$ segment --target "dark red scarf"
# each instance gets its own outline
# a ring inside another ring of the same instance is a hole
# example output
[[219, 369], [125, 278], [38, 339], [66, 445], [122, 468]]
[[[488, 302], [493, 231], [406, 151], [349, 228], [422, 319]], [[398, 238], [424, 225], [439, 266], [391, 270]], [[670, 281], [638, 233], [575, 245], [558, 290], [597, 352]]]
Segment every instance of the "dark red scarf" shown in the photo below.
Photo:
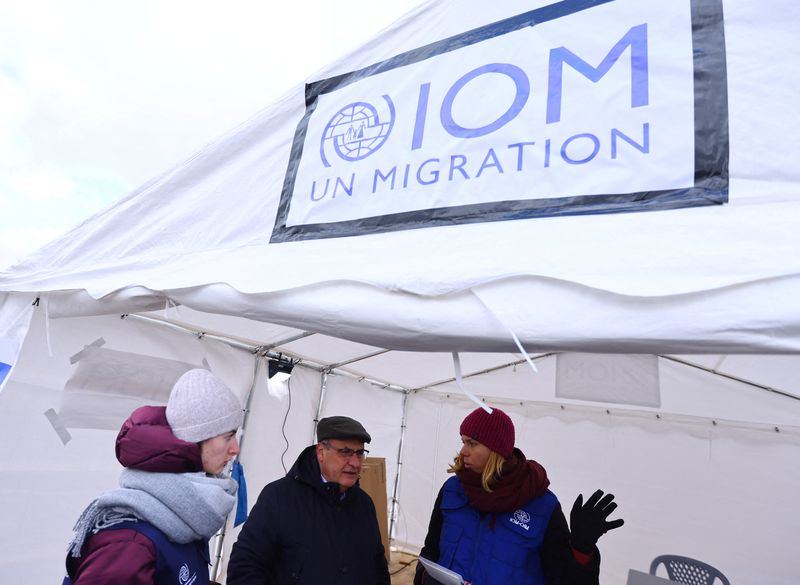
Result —
[[481, 479], [481, 474], [470, 470], [464, 469], [456, 474], [460, 481], [472, 506], [482, 513], [501, 513], [513, 511], [521, 507], [532, 499], [541, 495], [546, 491], [550, 483], [545, 470], [541, 465], [532, 460], [527, 460], [521, 450], [514, 448], [512, 455], [506, 461], [503, 466], [500, 478], [490, 483], [491, 493], [484, 491]]

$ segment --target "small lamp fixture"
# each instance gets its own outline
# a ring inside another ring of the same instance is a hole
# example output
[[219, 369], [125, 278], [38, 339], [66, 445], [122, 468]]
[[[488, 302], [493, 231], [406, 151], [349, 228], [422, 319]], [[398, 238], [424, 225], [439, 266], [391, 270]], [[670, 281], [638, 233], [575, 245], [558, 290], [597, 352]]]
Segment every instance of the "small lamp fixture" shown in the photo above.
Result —
[[282, 355], [277, 358], [270, 359], [268, 362], [268, 379], [273, 379], [278, 382], [284, 382], [290, 378], [294, 363], [288, 358], [284, 358]]

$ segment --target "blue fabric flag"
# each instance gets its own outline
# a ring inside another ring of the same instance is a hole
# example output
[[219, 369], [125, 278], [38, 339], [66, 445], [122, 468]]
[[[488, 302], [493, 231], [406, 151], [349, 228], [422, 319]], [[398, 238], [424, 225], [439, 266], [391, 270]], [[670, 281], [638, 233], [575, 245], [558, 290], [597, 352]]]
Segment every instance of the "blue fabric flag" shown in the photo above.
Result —
[[243, 523], [247, 518], [248, 514], [247, 509], [247, 489], [243, 466], [242, 466], [238, 459], [233, 461], [231, 472], [231, 476], [238, 484], [236, 511], [234, 522], [234, 527]]
[[22, 345], [29, 329], [34, 307], [28, 297], [15, 297], [11, 298], [7, 295], [4, 297], [0, 296], [0, 391], [10, 376], [20, 353]]
[[5, 379], [10, 372], [11, 368], [11, 364], [7, 364], [0, 361], [0, 385], [1, 387]]

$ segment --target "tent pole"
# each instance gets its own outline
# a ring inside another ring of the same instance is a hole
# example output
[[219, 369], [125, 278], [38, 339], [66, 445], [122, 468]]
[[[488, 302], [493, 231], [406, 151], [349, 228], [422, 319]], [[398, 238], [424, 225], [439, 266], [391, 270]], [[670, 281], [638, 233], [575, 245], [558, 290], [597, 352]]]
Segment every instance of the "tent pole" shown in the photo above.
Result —
[[240, 453], [236, 455], [234, 459], [239, 460], [243, 446], [251, 409], [251, 403], [255, 388], [257, 384], [258, 374], [259, 368], [263, 355], [259, 354], [255, 354], [253, 377], [252, 383], [247, 395], [244, 410], [244, 417], [238, 441]]
[[[481, 370], [462, 375], [462, 379], [465, 379], [478, 376], [527, 363], [526, 359], [521, 359], [515, 361], [495, 366]], [[437, 381], [418, 387], [410, 389], [411, 393], [431, 389], [435, 387], [451, 383], [456, 381], [455, 377]], [[560, 352], [549, 352], [530, 357], [531, 361], [539, 361], [558, 354]]]
[[310, 369], [321, 373], [327, 371], [332, 374], [346, 376], [360, 381], [364, 381], [379, 388], [396, 392], [408, 392], [407, 388], [344, 370], [335, 369], [343, 365], [352, 363], [391, 351], [384, 349], [333, 365], [329, 365], [296, 356], [290, 352], [283, 351], [277, 352], [272, 349], [283, 344], [310, 336], [313, 333], [305, 332], [269, 345], [255, 345], [246, 343], [227, 336], [209, 333], [198, 329], [193, 329], [180, 324], [153, 317], [131, 313], [121, 315], [121, 319], [130, 319], [163, 326], [192, 335], [200, 339], [209, 339], [227, 344], [232, 347], [243, 350], [271, 359], [284, 355], [296, 360], [295, 366]]
[[319, 399], [312, 432], [311, 444], [316, 444], [316, 429], [322, 410], [326, 392], [328, 377], [330, 372], [329, 368], [322, 371], [321, 382], [320, 395]]
[[397, 462], [396, 471], [391, 501], [390, 523], [389, 532], [389, 541], [392, 542], [395, 538], [395, 531], [398, 500], [399, 483], [402, 470], [402, 459], [406, 427], [407, 411], [409, 392], [406, 392], [403, 397], [402, 407], [401, 430], [400, 438], [398, 446]]
[[670, 361], [701, 370], [718, 376], [756, 388], [797, 400], [800, 400], [798, 396], [772, 387], [761, 384], [730, 374], [725, 373], [713, 368], [706, 367], [689, 361], [672, 356], [662, 354], [658, 354], [657, 357]]
[[[244, 442], [245, 435], [250, 412], [251, 401], [257, 383], [259, 367], [262, 355], [256, 354], [254, 362], [253, 379], [247, 395], [244, 411], [244, 416], [238, 441], [240, 449], [239, 453], [234, 457], [234, 461], [238, 461], [241, 454], [241, 449]], [[227, 518], [219, 532], [215, 535], [214, 552], [210, 576], [211, 582], [216, 581], [222, 557], [222, 552], [224, 541], [226, 534]]]

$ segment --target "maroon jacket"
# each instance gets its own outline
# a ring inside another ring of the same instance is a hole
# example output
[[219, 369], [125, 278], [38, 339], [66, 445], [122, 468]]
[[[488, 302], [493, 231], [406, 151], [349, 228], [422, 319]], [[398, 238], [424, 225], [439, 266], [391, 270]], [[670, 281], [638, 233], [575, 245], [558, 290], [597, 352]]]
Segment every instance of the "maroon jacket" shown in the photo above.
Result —
[[[103, 530], [89, 537], [84, 545], [79, 558], [67, 557], [67, 569], [75, 585], [105, 585], [115, 583], [129, 585], [153, 585], [156, 565], [156, 552], [152, 541], [141, 533], [128, 529]], [[202, 460], [198, 444], [183, 441], [175, 437], [168, 424], [165, 407], [145, 406], [136, 409], [124, 423], [116, 439], [116, 457], [124, 467], [153, 472], [181, 473], [202, 471]]]

